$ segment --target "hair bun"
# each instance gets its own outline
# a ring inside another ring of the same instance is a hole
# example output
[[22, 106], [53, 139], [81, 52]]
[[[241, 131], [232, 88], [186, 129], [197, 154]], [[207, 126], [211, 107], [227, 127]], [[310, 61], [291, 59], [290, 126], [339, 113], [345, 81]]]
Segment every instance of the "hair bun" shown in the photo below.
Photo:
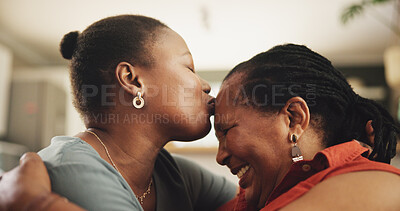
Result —
[[60, 51], [63, 57], [64, 58], [69, 60], [70, 59], [71, 59], [74, 52], [76, 48], [78, 36], [79, 36], [79, 32], [78, 31], [74, 31], [64, 35], [64, 36], [60, 44]]

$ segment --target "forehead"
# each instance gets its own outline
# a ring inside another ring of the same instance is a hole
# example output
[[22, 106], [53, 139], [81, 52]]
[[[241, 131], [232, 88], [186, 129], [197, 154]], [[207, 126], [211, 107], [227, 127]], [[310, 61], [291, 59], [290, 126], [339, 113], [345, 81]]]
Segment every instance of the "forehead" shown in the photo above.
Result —
[[163, 29], [162, 28], [159, 36], [153, 47], [153, 53], [157, 54], [161, 54], [165, 56], [169, 56], [178, 55], [184, 56], [189, 52], [188, 56], [189, 55], [191, 56], [190, 52], [184, 40], [179, 34], [172, 30], [167, 28]]
[[217, 104], [220, 102], [224, 101], [226, 103], [230, 103], [231, 105], [235, 97], [237, 97], [240, 91], [241, 87], [241, 83], [243, 75], [243, 73], [236, 73], [229, 78], [225, 80], [222, 84], [220, 88], [220, 90], [216, 98], [216, 102]]
[[224, 81], [216, 98], [215, 105], [215, 125], [217, 130], [217, 127], [224, 127], [224, 125], [229, 124], [237, 118], [239, 111], [241, 107], [235, 103], [235, 98], [237, 98], [239, 93], [240, 87], [240, 74], [235, 74], [225, 81]]

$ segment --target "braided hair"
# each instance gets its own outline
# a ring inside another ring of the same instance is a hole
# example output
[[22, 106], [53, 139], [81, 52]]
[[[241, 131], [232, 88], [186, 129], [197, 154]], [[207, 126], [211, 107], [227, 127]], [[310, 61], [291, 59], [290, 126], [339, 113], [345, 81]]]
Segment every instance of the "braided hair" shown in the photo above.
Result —
[[151, 54], [151, 49], [155, 42], [161, 29], [169, 27], [155, 19], [148, 17], [137, 15], [120, 15], [106, 18], [98, 21], [89, 26], [81, 33], [77, 31], [70, 32], [64, 36], [60, 44], [60, 52], [65, 59], [71, 60], [70, 75], [74, 100], [74, 105], [83, 117], [88, 118], [90, 113], [100, 113], [104, 111], [104, 105], [102, 105], [102, 95], [100, 92], [104, 90], [104, 85], [116, 85], [115, 70], [116, 66], [121, 62], [129, 62], [136, 65], [148, 67], [154, 63], [154, 59]]
[[[389, 163], [396, 153], [397, 136], [400, 131], [396, 123], [388, 111], [375, 101], [364, 98], [355, 93], [342, 73], [333, 67], [329, 60], [304, 46], [291, 44], [277, 46], [265, 52], [258, 54], [249, 60], [238, 65], [225, 77], [224, 82], [236, 74], [241, 74], [241, 84], [243, 89], [236, 100], [242, 105], [251, 106], [261, 111], [266, 112], [276, 111], [282, 108], [289, 99], [296, 96], [302, 97], [308, 104], [311, 115], [311, 124], [323, 133], [323, 144], [328, 147], [356, 139], [373, 147], [373, 152], [369, 155], [369, 159], [382, 162]], [[371, 119], [375, 134], [374, 143], [369, 143], [365, 129], [366, 124]]]

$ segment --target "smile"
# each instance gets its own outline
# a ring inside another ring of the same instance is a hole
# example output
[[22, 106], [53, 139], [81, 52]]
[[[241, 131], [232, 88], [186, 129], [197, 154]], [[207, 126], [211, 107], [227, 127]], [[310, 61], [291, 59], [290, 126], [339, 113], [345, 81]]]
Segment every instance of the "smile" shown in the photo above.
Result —
[[246, 166], [240, 169], [238, 173], [237, 172], [237, 177], [240, 179], [248, 170], [250, 167], [249, 165]]

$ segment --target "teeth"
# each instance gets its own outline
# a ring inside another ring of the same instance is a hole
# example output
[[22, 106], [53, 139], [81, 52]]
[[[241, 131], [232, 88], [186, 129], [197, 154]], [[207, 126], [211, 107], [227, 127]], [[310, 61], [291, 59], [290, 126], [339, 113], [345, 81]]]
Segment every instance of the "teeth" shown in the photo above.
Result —
[[238, 173], [237, 172], [237, 177], [240, 179], [247, 171], [250, 167], [249, 165], [246, 166], [240, 169]]

